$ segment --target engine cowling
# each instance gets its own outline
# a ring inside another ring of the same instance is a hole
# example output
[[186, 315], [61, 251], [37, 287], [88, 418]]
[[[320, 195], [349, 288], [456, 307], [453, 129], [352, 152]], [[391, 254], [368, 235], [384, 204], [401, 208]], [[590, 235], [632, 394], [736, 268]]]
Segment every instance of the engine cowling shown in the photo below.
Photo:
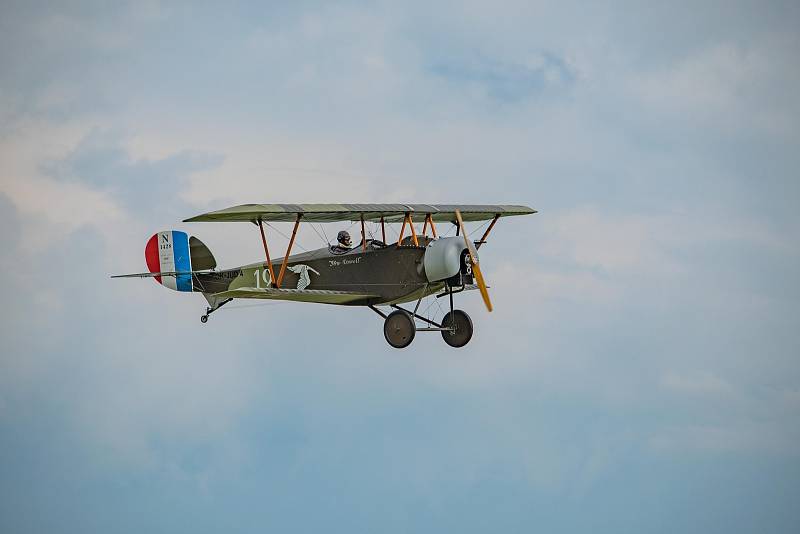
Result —
[[463, 238], [459, 237], [446, 237], [433, 240], [426, 248], [423, 260], [424, 272], [428, 281], [435, 282], [446, 280], [458, 274], [461, 269], [461, 262], [462, 254], [466, 247]]

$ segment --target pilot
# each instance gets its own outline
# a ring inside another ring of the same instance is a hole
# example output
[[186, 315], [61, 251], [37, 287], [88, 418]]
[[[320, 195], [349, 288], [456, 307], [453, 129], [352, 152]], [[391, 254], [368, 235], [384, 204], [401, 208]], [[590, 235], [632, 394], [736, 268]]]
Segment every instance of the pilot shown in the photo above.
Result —
[[350, 250], [352, 245], [350, 234], [346, 231], [340, 231], [337, 235], [337, 244], [331, 248], [333, 253], [342, 254]]

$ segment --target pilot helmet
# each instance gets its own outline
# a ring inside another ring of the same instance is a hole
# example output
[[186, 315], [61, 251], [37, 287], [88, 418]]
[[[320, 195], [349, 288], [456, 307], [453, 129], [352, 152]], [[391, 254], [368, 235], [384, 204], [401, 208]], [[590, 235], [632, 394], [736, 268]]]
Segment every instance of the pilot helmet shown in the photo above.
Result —
[[351, 239], [350, 234], [346, 231], [340, 231], [337, 236], [337, 239], [340, 244], [350, 248], [351, 245]]

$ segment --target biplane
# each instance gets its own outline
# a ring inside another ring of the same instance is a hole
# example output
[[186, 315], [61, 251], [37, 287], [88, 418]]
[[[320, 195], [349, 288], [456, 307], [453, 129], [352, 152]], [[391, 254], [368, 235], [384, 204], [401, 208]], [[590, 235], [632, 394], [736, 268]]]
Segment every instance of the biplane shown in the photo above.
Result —
[[[114, 276], [113, 278], [151, 278], [172, 290], [202, 293], [208, 303], [200, 322], [206, 323], [210, 315], [234, 299], [265, 299], [367, 307], [384, 319], [384, 338], [394, 348], [405, 348], [412, 342], [417, 332], [440, 332], [445, 342], [452, 347], [462, 347], [472, 339], [473, 323], [467, 312], [454, 308], [454, 295], [466, 290], [478, 290], [488, 311], [492, 312], [492, 305], [480, 267], [478, 251], [500, 218], [537, 213], [534, 209], [519, 205], [330, 204], [246, 204], [198, 215], [182, 222], [249, 222], [258, 228], [266, 260], [234, 268], [217, 270], [216, 260], [207, 246], [195, 237], [176, 230], [158, 232], [149, 239], [145, 247], [145, 259], [149, 272]], [[361, 242], [351, 247], [330, 246], [291, 255], [300, 224], [359, 222]], [[264, 226], [276, 222], [294, 223], [283, 259], [272, 259]], [[429, 296], [449, 299], [449, 309], [439, 322], [418, 312], [421, 300]], [[479, 240], [473, 241], [465, 231], [465, 222], [481, 222], [488, 225]], [[438, 234], [436, 223], [452, 225], [456, 235], [447, 237]], [[397, 241], [389, 242], [386, 235], [387, 225], [400, 224]], [[367, 222], [380, 229], [380, 239], [365, 230]], [[400, 305], [415, 302], [413, 310]]]

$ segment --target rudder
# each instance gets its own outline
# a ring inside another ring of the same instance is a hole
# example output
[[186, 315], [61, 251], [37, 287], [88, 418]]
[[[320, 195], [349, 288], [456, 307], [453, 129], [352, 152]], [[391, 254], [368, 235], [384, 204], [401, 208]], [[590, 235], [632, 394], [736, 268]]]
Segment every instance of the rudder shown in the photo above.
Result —
[[174, 230], [157, 232], [148, 241], [145, 248], [145, 257], [148, 269], [152, 273], [174, 272], [182, 274], [154, 276], [155, 280], [166, 287], [177, 291], [186, 292], [193, 292], [193, 287], [191, 271], [212, 269], [216, 267], [216, 261], [208, 248], [197, 238], [188, 236], [185, 232]]

